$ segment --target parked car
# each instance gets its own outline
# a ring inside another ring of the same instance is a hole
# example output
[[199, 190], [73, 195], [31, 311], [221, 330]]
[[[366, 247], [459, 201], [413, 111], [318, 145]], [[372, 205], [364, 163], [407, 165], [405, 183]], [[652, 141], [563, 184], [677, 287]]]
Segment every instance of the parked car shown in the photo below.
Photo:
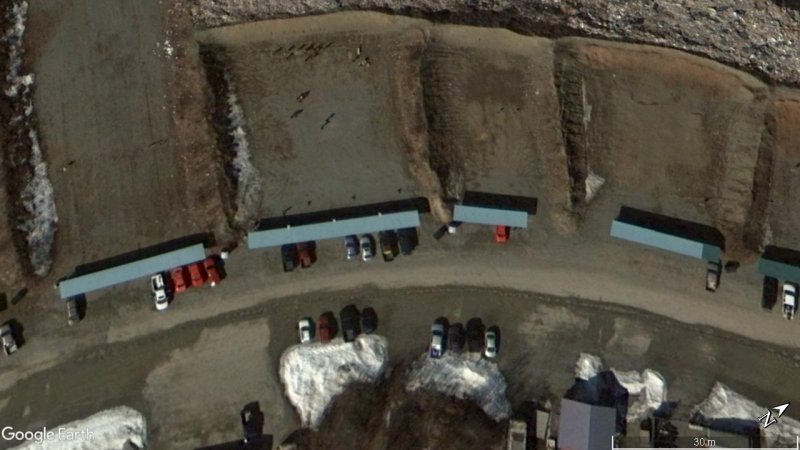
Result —
[[359, 246], [358, 239], [355, 235], [345, 236], [345, 244], [346, 256], [347, 260], [351, 260], [357, 257], [359, 250]]
[[81, 320], [79, 311], [78, 310], [78, 300], [74, 297], [73, 297], [66, 300], [66, 305], [68, 324], [73, 325], [77, 323]]
[[340, 323], [345, 343], [346, 342], [353, 342], [360, 333], [360, 314], [358, 309], [353, 305], [346, 305], [340, 312]]
[[317, 335], [320, 343], [327, 343], [331, 341], [336, 335], [336, 331], [334, 321], [335, 319], [333, 318], [331, 313], [323, 313], [319, 318], [317, 322]]
[[361, 256], [363, 261], [367, 262], [372, 260], [374, 256], [373, 240], [371, 235], [363, 235], [360, 239]]
[[505, 243], [508, 241], [510, 234], [510, 227], [503, 225], [497, 225], [495, 228], [495, 239], [497, 243]]
[[484, 349], [485, 328], [483, 322], [478, 318], [471, 318], [466, 325], [466, 338], [468, 351], [474, 353], [482, 352]]
[[497, 356], [498, 347], [497, 346], [497, 336], [495, 332], [491, 330], [485, 331], [484, 340], [485, 344], [484, 355], [486, 358], [493, 359]]
[[302, 242], [297, 244], [297, 250], [301, 267], [306, 268], [310, 267], [316, 259], [314, 253], [314, 242]]
[[706, 290], [710, 292], [715, 292], [719, 284], [721, 273], [721, 261], [708, 261], [707, 265], [706, 286]]
[[207, 275], [207, 280], [212, 287], [221, 282], [222, 278], [221, 273], [218, 266], [218, 257], [214, 256], [208, 256], [203, 262], [204, 269]]
[[5, 322], [0, 328], [0, 341], [2, 341], [3, 348], [5, 355], [11, 355], [17, 351], [18, 347], [14, 334], [13, 328], [10, 322]]
[[772, 310], [777, 302], [779, 294], [779, 280], [773, 277], [765, 276], [763, 281], [761, 306], [766, 311]]
[[450, 326], [448, 330], [448, 347], [450, 351], [456, 354], [460, 354], [463, 350], [465, 345], [465, 339], [464, 328], [461, 323], [455, 323]]
[[397, 238], [396, 233], [392, 230], [388, 230], [379, 232], [379, 242], [382, 256], [384, 261], [387, 262], [394, 260], [397, 253], [396, 249], [397, 245]]
[[785, 282], [783, 286], [783, 314], [786, 319], [791, 320], [793, 319], [797, 309], [797, 285], [789, 282]]
[[443, 324], [437, 322], [432, 325], [431, 330], [430, 355], [431, 358], [440, 358], [444, 351], [444, 336], [445, 330]]
[[264, 415], [260, 408], [258, 402], [253, 402], [246, 405], [240, 413], [243, 430], [243, 442], [246, 444], [254, 442], [261, 439], [263, 431]]
[[418, 241], [417, 231], [416, 228], [406, 228], [397, 230], [398, 244], [400, 252], [404, 255], [410, 255], [413, 251], [417, 245]]
[[186, 291], [187, 287], [185, 272], [183, 267], [175, 267], [170, 272], [170, 277], [172, 284], [172, 289], [173, 293], [178, 294], [182, 293]]
[[285, 244], [281, 246], [281, 252], [284, 272], [289, 272], [293, 271], [298, 264], [298, 259], [297, 246], [294, 244]]
[[203, 285], [207, 276], [203, 267], [202, 262], [196, 262], [198, 263], [193, 263], [186, 266], [189, 274], [190, 284], [191, 287], [199, 287]]
[[162, 273], [151, 276], [151, 289], [153, 294], [153, 298], [156, 310], [161, 311], [167, 309], [169, 302], [166, 290], [166, 287]]
[[312, 338], [312, 334], [313, 326], [311, 319], [301, 319], [298, 323], [298, 331], [299, 335], [300, 343], [305, 343], [310, 342]]
[[378, 317], [377, 319], [377, 314], [373, 308], [367, 307], [361, 311], [361, 329], [364, 333], [369, 334], [374, 333], [377, 327]]

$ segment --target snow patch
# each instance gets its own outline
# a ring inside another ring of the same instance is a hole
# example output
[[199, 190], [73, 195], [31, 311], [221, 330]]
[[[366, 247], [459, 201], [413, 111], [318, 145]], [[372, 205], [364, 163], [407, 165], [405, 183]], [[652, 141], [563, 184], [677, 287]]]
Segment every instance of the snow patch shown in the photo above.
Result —
[[[620, 385], [628, 391], [629, 399], [627, 417], [628, 423], [634, 423], [647, 417], [667, 400], [667, 389], [666, 382], [662, 375], [652, 369], [646, 369], [640, 373], [635, 371], [619, 371], [612, 368], [611, 370]], [[575, 377], [591, 382], [598, 373], [602, 371], [602, 360], [597, 356], [581, 352], [575, 367]]]
[[297, 410], [303, 424], [314, 429], [318, 428], [324, 416], [325, 411], [334, 397], [343, 392], [347, 385], [357, 382], [375, 382], [383, 375], [388, 359], [387, 339], [376, 335], [361, 335], [352, 343], [345, 343], [338, 339], [328, 344], [313, 343], [294, 346], [285, 351], [281, 358], [279, 374], [289, 401]]
[[406, 389], [412, 391], [419, 389], [433, 390], [450, 396], [473, 401], [479, 405], [485, 413], [496, 421], [500, 421], [510, 417], [511, 407], [505, 395], [506, 389], [506, 382], [496, 364], [479, 357], [446, 353], [439, 359], [430, 358], [427, 353], [412, 364]]
[[[13, 448], [17, 450], [36, 450], [40, 449], [55, 450], [101, 450], [122, 449], [128, 440], [138, 448], [145, 448], [147, 443], [147, 435], [146, 422], [144, 416], [136, 410], [125, 406], [104, 410], [85, 419], [74, 421], [61, 426], [47, 429], [58, 433], [61, 428], [66, 433], [74, 433], [75, 440], [46, 440], [40, 443], [33, 441], [27, 441], [21, 445]], [[92, 433], [91, 439], [77, 439], [84, 430]]]
[[590, 203], [596, 196], [601, 187], [603, 186], [606, 180], [602, 177], [593, 172], [591, 169], [588, 169], [588, 174], [585, 181], [585, 188], [586, 192], [585, 199], [587, 203]]
[[26, 173], [15, 174], [26, 178], [26, 184], [20, 194], [21, 205], [28, 214], [17, 227], [25, 234], [29, 252], [29, 258], [35, 274], [41, 277], [49, 272], [51, 264], [51, 252], [55, 236], [58, 220], [52, 186], [47, 173], [47, 166], [44, 161], [37, 133], [30, 120], [33, 113], [33, 108], [31, 88], [34, 82], [34, 74], [22, 74], [23, 55], [24, 51], [23, 41], [28, 4], [25, 0], [12, 4], [7, 13], [10, 26], [3, 36], [3, 41], [8, 44], [9, 60], [6, 76], [5, 94], [23, 106], [21, 114], [17, 113], [10, 120], [10, 127], [19, 127], [24, 132], [19, 135], [27, 135], [30, 152], [24, 155], [23, 167]]
[[629, 423], [641, 420], [647, 417], [661, 406], [667, 399], [667, 391], [666, 382], [662, 375], [655, 371], [650, 369], [646, 369], [640, 373], [635, 371], [619, 371], [611, 369], [620, 384], [629, 392], [629, 398], [636, 398], [633, 402], [629, 404], [627, 418]]
[[576, 364], [575, 373], [575, 377], [584, 380], [589, 380], [595, 376], [602, 368], [602, 360], [597, 356], [585, 353], [581, 353]]
[[[695, 420], [701, 423], [710, 422], [714, 419], [741, 419], [753, 421], [767, 412], [767, 408], [758, 405], [753, 401], [737, 393], [722, 383], [717, 382], [712, 388], [708, 398], [694, 408]], [[800, 436], [800, 421], [791, 418], [784, 414], [778, 421], [763, 430], [766, 441], [766, 447], [792, 447], [796, 445], [796, 436]]]
[[248, 142], [245, 130], [246, 123], [244, 113], [238, 101], [234, 83], [226, 73], [225, 80], [228, 89], [227, 100], [229, 111], [228, 115], [230, 134], [233, 140], [233, 147], [234, 155], [230, 167], [230, 173], [236, 184], [236, 203], [237, 209], [235, 221], [240, 224], [245, 224], [251, 220], [251, 216], [256, 209], [260, 193], [257, 170], [252, 166]]

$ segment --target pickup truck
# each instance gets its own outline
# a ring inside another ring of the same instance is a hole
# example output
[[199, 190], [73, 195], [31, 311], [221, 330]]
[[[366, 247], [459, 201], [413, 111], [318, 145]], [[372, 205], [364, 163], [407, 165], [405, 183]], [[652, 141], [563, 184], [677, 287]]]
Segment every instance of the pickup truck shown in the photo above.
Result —
[[340, 312], [340, 323], [342, 332], [345, 342], [353, 342], [360, 333], [360, 311], [353, 305], [346, 305]]
[[507, 450], [527, 450], [527, 426], [525, 422], [520, 420], [510, 420], [509, 423], [507, 443]]
[[397, 237], [395, 232], [391, 230], [388, 230], [379, 232], [379, 239], [380, 247], [382, 255], [384, 261], [387, 262], [394, 260], [396, 253], [397, 241]]

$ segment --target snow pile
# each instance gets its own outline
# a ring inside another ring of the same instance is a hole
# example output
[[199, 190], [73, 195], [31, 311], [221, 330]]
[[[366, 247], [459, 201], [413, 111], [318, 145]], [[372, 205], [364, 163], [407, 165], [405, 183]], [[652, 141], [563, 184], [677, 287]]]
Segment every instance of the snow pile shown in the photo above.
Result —
[[290, 402], [297, 410], [303, 424], [316, 430], [320, 425], [326, 409], [333, 398], [343, 392], [347, 385], [356, 382], [374, 382], [381, 377], [388, 361], [387, 341], [384, 337], [373, 335], [361, 335], [352, 343], [344, 343], [339, 340], [326, 344], [317, 343], [297, 345], [287, 350], [281, 357], [279, 374]]
[[[47, 174], [47, 166], [44, 161], [37, 133], [31, 122], [33, 111], [32, 94], [31, 87], [34, 81], [34, 74], [23, 74], [22, 69], [24, 48], [23, 39], [28, 3], [24, 0], [10, 5], [6, 18], [10, 26], [3, 36], [3, 41], [8, 45], [9, 63], [5, 79], [6, 83], [5, 93], [14, 103], [16, 112], [10, 119], [9, 132], [17, 135], [20, 141], [27, 139], [25, 143], [30, 145], [30, 149], [4, 149], [12, 154], [16, 165], [13, 176], [20, 177], [25, 181], [19, 200], [27, 215], [17, 227], [25, 234], [28, 247], [30, 261], [36, 275], [43, 276], [49, 272], [51, 263], [51, 253], [58, 220], [53, 193], [53, 189]], [[23, 146], [23, 142], [17, 142], [16, 146]]]
[[8, 45], [8, 68], [6, 76], [6, 81], [8, 84], [5, 90], [5, 94], [10, 97], [15, 97], [18, 95], [20, 88], [26, 88], [33, 83], [33, 76], [30, 74], [20, 75], [22, 68], [23, 40], [24, 33], [26, 28], [25, 24], [28, 7], [28, 3], [24, 0], [20, 2], [11, 4], [8, 14], [6, 18], [10, 25], [3, 38], [4, 42]]
[[667, 399], [667, 393], [666, 382], [662, 375], [657, 372], [650, 369], [646, 369], [640, 373], [633, 371], [619, 371], [611, 369], [620, 384], [628, 391], [630, 397], [636, 400], [629, 404], [627, 418], [629, 422], [641, 420], [647, 417], [651, 413], [659, 408]]
[[31, 128], [28, 133], [31, 143], [30, 164], [33, 168], [33, 176], [21, 193], [23, 204], [30, 215], [28, 219], [19, 225], [20, 229], [25, 232], [30, 251], [30, 259], [37, 276], [45, 276], [49, 271], [51, 262], [50, 257], [56, 230], [57, 216], [52, 186], [47, 174], [47, 166], [43, 159], [36, 131]]
[[587, 203], [590, 203], [595, 197], [600, 189], [604, 184], [606, 180], [589, 169], [588, 174], [585, 180], [585, 188], [586, 192], [585, 199]]
[[576, 364], [575, 373], [575, 377], [584, 380], [589, 380], [595, 376], [602, 368], [602, 360], [597, 356], [585, 353], [581, 353]]
[[479, 405], [487, 415], [498, 421], [508, 418], [511, 412], [511, 407], [505, 396], [506, 388], [506, 382], [497, 365], [484, 359], [471, 357], [467, 355], [456, 355], [448, 352], [438, 359], [431, 358], [426, 354], [414, 363], [411, 368], [406, 390], [413, 391], [421, 388], [435, 391], [462, 399], [468, 399]]
[[230, 173], [237, 187], [236, 198], [237, 211], [235, 219], [238, 224], [245, 224], [250, 221], [252, 213], [256, 210], [259, 194], [259, 188], [260, 184], [257, 179], [257, 172], [252, 165], [248, 142], [244, 128], [246, 124], [243, 111], [238, 102], [233, 82], [226, 73], [225, 78], [227, 86], [227, 101], [229, 109], [228, 115], [230, 135], [233, 140], [233, 146], [234, 156], [229, 166]]
[[[667, 399], [667, 391], [666, 382], [662, 375], [652, 369], [646, 369], [640, 373], [635, 371], [619, 371], [612, 368], [611, 370], [620, 385], [628, 391], [629, 399], [627, 418], [628, 422], [632, 422], [641, 420], [660, 407]], [[576, 364], [575, 377], [591, 382], [602, 369], [602, 362], [599, 357], [585, 353], [581, 353]]]
[[[767, 408], [761, 406], [732, 390], [724, 384], [718, 382], [713, 387], [708, 398], [694, 409], [695, 420], [706, 425], [716, 419], [743, 419], [749, 421], [753, 421], [767, 413]], [[789, 418], [785, 413], [778, 421], [764, 429], [767, 447], [792, 447], [796, 445], [796, 436], [800, 436], [800, 421]], [[773, 417], [775, 417], [775, 411], [771, 410]]]
[[39, 439], [41, 443], [31, 440], [14, 448], [18, 450], [54, 449], [73, 450], [121, 450], [128, 440], [138, 448], [145, 448], [147, 443], [146, 421], [142, 414], [131, 408], [123, 406], [102, 411], [85, 419], [74, 421], [46, 431], [55, 433], [52, 439]]

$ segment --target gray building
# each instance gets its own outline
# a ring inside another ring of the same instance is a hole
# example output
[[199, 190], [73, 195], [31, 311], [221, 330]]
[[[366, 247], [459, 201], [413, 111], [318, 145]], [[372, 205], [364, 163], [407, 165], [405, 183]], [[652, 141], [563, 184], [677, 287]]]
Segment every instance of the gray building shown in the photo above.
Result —
[[616, 426], [616, 409], [608, 407], [593, 405], [563, 398], [561, 404], [558, 437], [558, 448], [564, 450], [593, 450], [611, 448]]

